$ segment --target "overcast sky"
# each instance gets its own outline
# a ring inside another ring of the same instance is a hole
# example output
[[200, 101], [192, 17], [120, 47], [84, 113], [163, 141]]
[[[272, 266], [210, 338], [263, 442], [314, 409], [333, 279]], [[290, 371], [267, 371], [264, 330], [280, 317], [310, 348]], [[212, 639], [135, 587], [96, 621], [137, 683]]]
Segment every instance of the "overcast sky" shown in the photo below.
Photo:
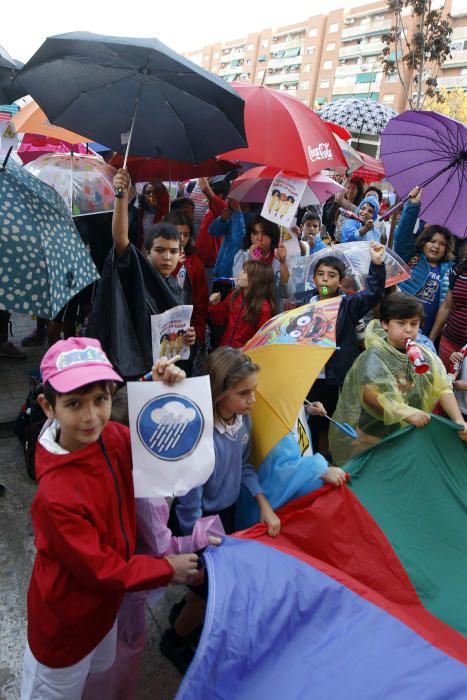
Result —
[[96, 0], [25, 0], [17, 6], [5, 0], [5, 8], [0, 25], [0, 43], [13, 58], [26, 62], [48, 36], [74, 31], [84, 31], [117, 36], [156, 37], [175, 50], [180, 52], [193, 50], [214, 42], [240, 38], [252, 31], [258, 31], [267, 27], [276, 27], [298, 22], [310, 16], [319, 14], [318, 7], [325, 7], [327, 11], [341, 7], [359, 6], [358, 0], [328, 0], [323, 4], [309, 0], [292, 0], [288, 3], [283, 0], [232, 0], [225, 2], [214, 2], [207, 0], [145, 0], [141, 2]]

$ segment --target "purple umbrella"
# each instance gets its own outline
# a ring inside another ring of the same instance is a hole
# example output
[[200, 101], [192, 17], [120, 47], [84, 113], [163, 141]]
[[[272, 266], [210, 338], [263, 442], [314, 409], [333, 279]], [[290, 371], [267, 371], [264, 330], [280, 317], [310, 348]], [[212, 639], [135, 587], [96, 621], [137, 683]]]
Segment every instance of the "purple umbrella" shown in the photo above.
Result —
[[467, 237], [467, 220], [465, 214], [465, 204], [467, 196], [467, 128], [460, 122], [435, 112], [419, 111], [407, 111], [390, 120], [381, 136], [381, 155], [387, 178], [392, 184], [402, 200], [406, 199], [411, 189], [418, 185], [423, 187], [420, 216], [431, 223], [447, 226], [453, 234], [461, 238]]

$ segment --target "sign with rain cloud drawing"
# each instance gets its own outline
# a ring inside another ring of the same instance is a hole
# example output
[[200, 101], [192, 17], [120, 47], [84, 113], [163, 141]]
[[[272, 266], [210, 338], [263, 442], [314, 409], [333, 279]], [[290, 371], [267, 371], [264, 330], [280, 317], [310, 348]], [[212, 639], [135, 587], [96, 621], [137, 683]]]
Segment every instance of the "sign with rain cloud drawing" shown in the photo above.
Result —
[[213, 422], [210, 383], [207, 375], [186, 380], [171, 387], [161, 382], [128, 382], [129, 415], [133, 464], [133, 478], [136, 497], [151, 497], [182, 496], [193, 488], [202, 484], [208, 479], [214, 467]]

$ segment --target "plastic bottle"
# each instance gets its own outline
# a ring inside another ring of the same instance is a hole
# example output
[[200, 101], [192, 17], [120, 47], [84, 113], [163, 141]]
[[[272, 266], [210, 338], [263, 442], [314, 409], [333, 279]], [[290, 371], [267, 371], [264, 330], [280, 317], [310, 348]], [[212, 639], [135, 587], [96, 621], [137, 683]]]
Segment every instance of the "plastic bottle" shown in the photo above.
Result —
[[406, 350], [407, 356], [410, 362], [414, 365], [415, 371], [418, 374], [422, 374], [426, 373], [430, 369], [429, 365], [426, 361], [421, 350], [414, 341], [407, 337], [406, 342]]

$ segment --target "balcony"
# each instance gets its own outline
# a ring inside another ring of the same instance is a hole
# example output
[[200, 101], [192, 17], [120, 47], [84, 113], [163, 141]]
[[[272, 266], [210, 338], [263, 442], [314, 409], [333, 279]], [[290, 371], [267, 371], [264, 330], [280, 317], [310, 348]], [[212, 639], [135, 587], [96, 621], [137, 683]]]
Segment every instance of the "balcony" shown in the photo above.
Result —
[[338, 55], [339, 59], [346, 58], [363, 56], [376, 55], [380, 54], [386, 46], [383, 42], [375, 41], [365, 42], [351, 46], [340, 48]]
[[300, 39], [296, 39], [279, 43], [279, 42], [275, 43], [271, 43], [271, 52], [283, 51], [292, 48], [304, 47], [304, 38]]
[[457, 76], [449, 76], [441, 77], [437, 78], [438, 88], [467, 88], [467, 75], [459, 75]]
[[380, 66], [375, 61], [370, 63], [365, 63], [353, 64], [342, 66], [338, 66], [335, 71], [335, 76], [336, 78], [349, 76], [350, 75], [354, 76], [362, 72], [382, 70]]
[[443, 65], [443, 68], [463, 67], [467, 66], [467, 50], [460, 51], [452, 51], [452, 57], [447, 59]]
[[302, 56], [293, 56], [295, 57], [283, 58], [275, 58], [269, 59], [268, 64], [268, 68], [272, 69], [276, 69], [298, 64], [302, 64]]
[[289, 73], [284, 72], [280, 72], [272, 75], [268, 75], [265, 80], [266, 85], [270, 85], [279, 84], [285, 82], [297, 82], [299, 79], [299, 72]]
[[392, 20], [387, 20], [383, 21], [375, 21], [350, 27], [342, 30], [341, 35], [341, 41], [349, 41], [360, 37], [369, 36], [378, 36], [387, 33], [391, 28], [393, 23]]

